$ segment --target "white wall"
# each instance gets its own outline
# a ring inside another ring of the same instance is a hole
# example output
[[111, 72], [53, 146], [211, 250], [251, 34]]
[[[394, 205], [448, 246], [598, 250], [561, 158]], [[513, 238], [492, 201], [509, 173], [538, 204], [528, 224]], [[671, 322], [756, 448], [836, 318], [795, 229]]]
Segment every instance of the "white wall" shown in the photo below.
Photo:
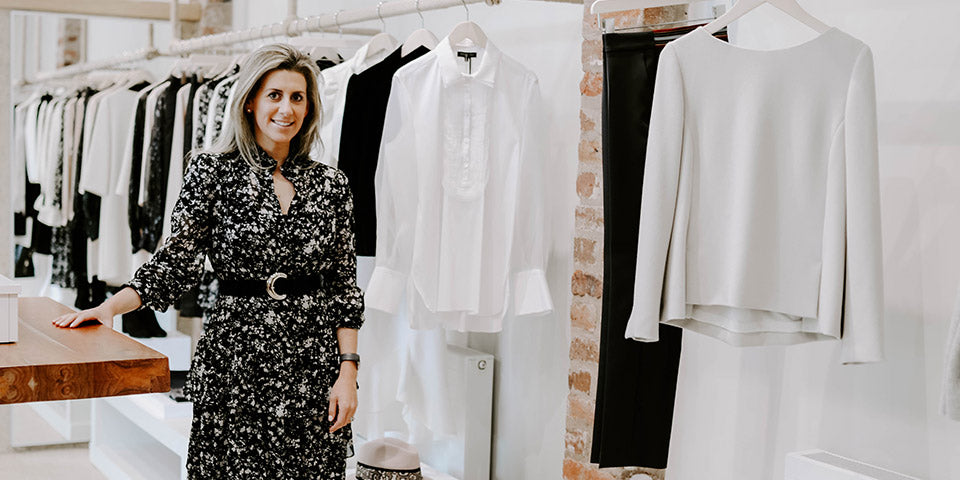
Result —
[[[817, 17], [869, 43], [875, 55], [880, 133], [881, 208], [883, 227], [885, 296], [886, 361], [876, 365], [840, 366], [838, 344], [832, 343], [776, 348], [735, 349], [702, 336], [685, 335], [668, 479], [674, 480], [766, 480], [783, 478], [783, 457], [789, 451], [820, 448], [924, 479], [949, 480], [960, 478], [960, 422], [951, 422], [937, 413], [948, 323], [960, 272], [960, 117], [960, 40], [955, 34], [960, 4], [950, 0], [899, 1], [887, 0], [801, 0], [801, 4]], [[777, 48], [812, 38], [813, 33], [771, 7], [762, 7], [734, 25], [733, 42], [751, 48]]]

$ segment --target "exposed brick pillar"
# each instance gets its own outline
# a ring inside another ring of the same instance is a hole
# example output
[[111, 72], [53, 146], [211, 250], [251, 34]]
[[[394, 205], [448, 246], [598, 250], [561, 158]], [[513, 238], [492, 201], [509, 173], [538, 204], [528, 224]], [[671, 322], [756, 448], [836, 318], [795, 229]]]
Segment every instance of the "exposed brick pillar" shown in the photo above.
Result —
[[60, 68], [78, 63], [84, 60], [85, 54], [85, 42], [86, 20], [70, 18], [61, 18], [58, 23], [58, 38], [57, 61], [57, 68]]
[[204, 0], [202, 3], [202, 11], [201, 20], [196, 24], [194, 24], [194, 31], [191, 32], [184, 29], [182, 38], [186, 39], [191, 37], [225, 32], [231, 30], [233, 25], [232, 18], [232, 3], [228, 0]]
[[[584, 74], [581, 84], [581, 132], [576, 187], [579, 199], [575, 214], [574, 271], [571, 282], [573, 297], [571, 308], [571, 335], [568, 404], [563, 472], [564, 480], [664, 480], [664, 470], [632, 468], [599, 469], [597, 465], [589, 463], [592, 438], [598, 371], [603, 261], [603, 231], [601, 125], [602, 61], [602, 40], [595, 16], [589, 13], [590, 2], [585, 2], [584, 9], [582, 59]], [[638, 11], [622, 12], [614, 16], [616, 26], [636, 26], [640, 17], [645, 25], [686, 19], [686, 6], [678, 6]]]

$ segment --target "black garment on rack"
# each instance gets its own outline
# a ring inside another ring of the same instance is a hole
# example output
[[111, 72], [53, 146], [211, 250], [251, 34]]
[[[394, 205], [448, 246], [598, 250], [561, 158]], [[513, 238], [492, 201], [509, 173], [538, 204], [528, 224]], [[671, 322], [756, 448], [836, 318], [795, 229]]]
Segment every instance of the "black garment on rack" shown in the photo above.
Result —
[[176, 98], [181, 85], [178, 78], [170, 78], [170, 84], [158, 98], [154, 116], [149, 154], [149, 168], [147, 172], [147, 190], [142, 208], [141, 241], [141, 248], [149, 252], [154, 252], [158, 246], [162, 232], [167, 188], [169, 176], [170, 156], [172, 149], [172, 140], [175, 115]]
[[401, 67], [431, 51], [422, 45], [405, 56], [401, 56], [401, 48], [398, 48], [383, 60], [360, 73], [351, 76], [347, 87], [341, 131], [338, 167], [347, 176], [354, 203], [356, 250], [358, 256], [374, 256], [376, 245], [376, 205], [374, 180], [393, 74]]
[[128, 196], [131, 200], [128, 204], [128, 225], [131, 235], [131, 254], [139, 251], [142, 242], [140, 225], [142, 216], [138, 201], [141, 170], [144, 132], [145, 128], [146, 103], [149, 93], [144, 90], [138, 100], [134, 118], [131, 158], [131, 166], [128, 192]]
[[603, 467], [633, 466], [665, 469], [667, 462], [681, 349], [681, 328], [660, 324], [658, 343], [644, 343], [624, 338], [626, 326], [632, 309], [644, 163], [657, 67], [664, 37], [674, 38], [697, 27], [689, 26], [662, 32], [615, 33], [603, 35], [604, 74], [602, 100], [603, 201], [604, 207], [604, 260], [600, 354], [591, 461]]
[[186, 174], [186, 169], [188, 164], [189, 154], [192, 148], [193, 118], [193, 108], [194, 100], [196, 96], [196, 92], [200, 84], [196, 76], [190, 76], [189, 81], [191, 88], [185, 108], [185, 112], [183, 126], [183, 143], [182, 152], [184, 161], [182, 167], [182, 174]]
[[316, 60], [316, 64], [321, 71], [341, 63], [344, 60], [341, 58], [337, 61], [325, 58], [321, 58], [323, 59]]

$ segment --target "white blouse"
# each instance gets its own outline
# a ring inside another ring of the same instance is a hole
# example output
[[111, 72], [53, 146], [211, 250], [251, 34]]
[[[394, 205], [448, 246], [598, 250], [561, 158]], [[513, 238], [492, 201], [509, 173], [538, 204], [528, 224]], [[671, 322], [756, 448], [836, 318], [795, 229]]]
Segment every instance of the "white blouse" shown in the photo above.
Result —
[[[129, 280], [131, 273], [131, 236], [128, 224], [128, 191], [130, 167], [126, 168], [125, 184], [121, 179], [125, 159], [130, 159], [132, 146], [129, 140], [138, 99], [140, 93], [123, 88], [99, 98], [86, 152], [96, 152], [96, 155], [85, 155], [80, 181], [80, 188], [101, 198], [98, 241], [91, 242], [94, 250], [89, 256], [88, 268], [95, 269], [101, 280], [111, 285], [120, 285]], [[117, 188], [118, 183], [123, 189]]]
[[806, 43], [782, 50], [760, 51], [743, 49], [718, 40], [701, 28], [667, 45], [662, 52], [656, 83], [643, 186], [634, 304], [625, 336], [648, 342], [658, 340], [658, 321], [705, 333], [734, 345], [789, 344], [842, 337], [842, 361], [847, 364], [882, 360], [882, 317], [883, 309], [876, 107], [872, 53], [866, 44], [834, 28]]
[[552, 311], [552, 303], [544, 272], [546, 259], [543, 185], [544, 149], [537, 127], [542, 123], [539, 86], [535, 74], [503, 54], [489, 41], [484, 49], [473, 48], [470, 66], [445, 39], [432, 51], [398, 70], [392, 81], [376, 178], [377, 204], [377, 235], [376, 266], [366, 292], [367, 307], [395, 313], [406, 289], [413, 328], [432, 328], [440, 325], [462, 331], [499, 331], [512, 294], [512, 314], [520, 315]]

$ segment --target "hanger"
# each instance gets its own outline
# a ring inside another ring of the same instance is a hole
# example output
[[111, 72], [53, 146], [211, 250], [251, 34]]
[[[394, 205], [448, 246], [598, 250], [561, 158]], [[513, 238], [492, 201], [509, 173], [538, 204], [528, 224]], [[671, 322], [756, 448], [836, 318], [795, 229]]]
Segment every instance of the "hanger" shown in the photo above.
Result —
[[[382, 31], [371, 38], [367, 45], [367, 49], [365, 59], [370, 59], [385, 50], [396, 48], [398, 42], [391, 34]], [[380, 11], [383, 1], [380, 1], [377, 6], [377, 12], [383, 27], [381, 30], [385, 30], [385, 21], [384, 21]]]
[[325, 59], [335, 61], [340, 59], [339, 51], [337, 47], [343, 46], [344, 43], [342, 39], [328, 38], [320, 36], [302, 36], [289, 39], [289, 43], [294, 46], [305, 52], [315, 61]]
[[434, 49], [439, 42], [437, 38], [433, 33], [426, 29], [423, 15], [420, 9], [420, 0], [416, 0], [416, 4], [417, 12], [421, 20], [421, 25], [420, 29], [414, 31], [405, 41], [401, 49], [401, 56], [404, 57], [408, 55], [419, 47], [423, 46], [429, 49]]
[[703, 27], [707, 32], [713, 34], [762, 4], [768, 3], [778, 8], [811, 28], [821, 34], [832, 28], [811, 15], [802, 8], [796, 0], [738, 0], [730, 10], [720, 17]]
[[450, 33], [447, 38], [451, 46], [468, 48], [473, 47], [485, 48], [487, 41], [487, 36], [477, 24], [469, 20], [469, 10], [466, 4], [465, 0], [461, 0], [466, 11], [466, 21], [457, 24]]

